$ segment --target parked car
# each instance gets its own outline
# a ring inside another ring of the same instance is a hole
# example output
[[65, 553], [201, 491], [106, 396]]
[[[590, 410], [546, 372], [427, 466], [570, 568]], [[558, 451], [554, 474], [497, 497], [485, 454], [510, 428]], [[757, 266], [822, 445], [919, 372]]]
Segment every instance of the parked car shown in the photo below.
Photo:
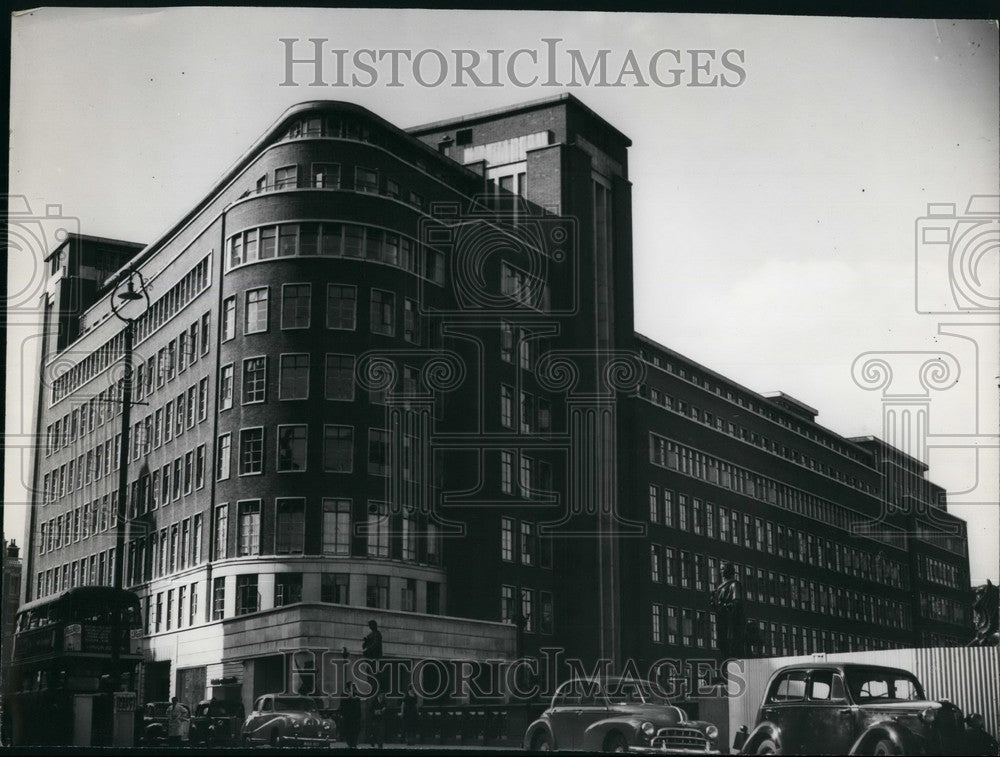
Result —
[[564, 683], [556, 690], [549, 708], [527, 728], [523, 742], [524, 748], [533, 751], [564, 749], [580, 751], [629, 752], [643, 754], [718, 754], [718, 728], [709, 722], [689, 720], [683, 710], [673, 705], [657, 686], [649, 682], [627, 678], [608, 678], [604, 679], [574, 679]]
[[903, 669], [852, 663], [813, 662], [786, 666], [777, 671], [769, 682], [752, 730], [737, 736], [733, 746], [743, 754], [842, 754], [885, 755], [919, 754], [994, 755], [998, 753], [997, 741], [983, 729], [983, 717], [977, 713], [964, 717], [960, 709], [947, 700], [928, 701], [921, 684], [914, 675]]
[[336, 729], [333, 719], [322, 714], [316, 701], [313, 697], [276, 694], [268, 694], [257, 698], [243, 725], [242, 731], [243, 743], [248, 746], [254, 744], [268, 744], [272, 746], [291, 745], [330, 746], [336, 739]]
[[163, 741], [167, 738], [167, 708], [172, 704], [168, 701], [160, 702], [147, 702], [143, 708], [142, 741], [147, 744]]
[[212, 699], [199, 702], [191, 719], [190, 730], [190, 742], [211, 745], [237, 744], [245, 717], [244, 708], [240, 701], [229, 701]]

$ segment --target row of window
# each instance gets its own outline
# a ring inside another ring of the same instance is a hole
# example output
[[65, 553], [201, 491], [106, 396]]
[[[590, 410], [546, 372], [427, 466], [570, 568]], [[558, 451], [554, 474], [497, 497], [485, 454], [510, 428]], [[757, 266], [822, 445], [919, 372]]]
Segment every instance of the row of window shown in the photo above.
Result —
[[[418, 301], [402, 297], [402, 323], [397, 325], [397, 294], [372, 287], [369, 293], [369, 328], [371, 332], [394, 337], [399, 326], [401, 334], [406, 341], [416, 344], [423, 343], [422, 324]], [[354, 331], [357, 326], [358, 291], [356, 286], [330, 283], [326, 288], [326, 329]], [[308, 329], [312, 322], [312, 285], [307, 283], [281, 285], [280, 328], [284, 330]], [[246, 290], [244, 294], [243, 321], [243, 334], [247, 335], [267, 332], [270, 327], [270, 288], [266, 286]], [[222, 313], [222, 342], [228, 341], [236, 337], [237, 309], [237, 295], [224, 299]]]
[[929, 619], [959, 624], [963, 624], [967, 622], [964, 603], [951, 599], [935, 595], [921, 594], [920, 599], [921, 616]]
[[917, 522], [915, 533], [915, 538], [951, 552], [962, 557], [966, 556], [967, 542], [964, 536], [964, 523], [956, 519], [946, 524], [932, 525], [922, 521]]
[[49, 504], [75, 491], [81, 490], [84, 486], [108, 476], [119, 467], [119, 452], [121, 444], [121, 434], [116, 434], [114, 438], [97, 444], [91, 449], [68, 462], [54, 468], [51, 472], [43, 475], [42, 488], [42, 504]]
[[[280, 424], [276, 430], [276, 472], [306, 472], [309, 468], [309, 424]], [[352, 473], [355, 469], [355, 428], [348, 425], [324, 424], [322, 444], [322, 471], [337, 473]], [[240, 476], [263, 474], [266, 451], [264, 426], [240, 429], [237, 471]], [[383, 429], [369, 428], [367, 446], [367, 473], [386, 477], [389, 473], [391, 433]], [[418, 482], [420, 474], [417, 437], [403, 434], [401, 454], [394, 468], [405, 480]], [[232, 466], [232, 434], [226, 433], [219, 436], [216, 458], [216, 478], [221, 481], [230, 478]]]
[[36, 575], [35, 599], [80, 586], [95, 585], [111, 587], [114, 583], [115, 548], [111, 548], [59, 566], [39, 571]]
[[539, 591], [531, 587], [517, 586], [505, 584], [501, 585], [500, 622], [522, 626], [523, 632], [550, 635], [554, 633], [554, 607], [552, 591]]
[[849, 485], [854, 488], [873, 494], [877, 493], [877, 487], [844, 472], [841, 468], [823, 463], [813, 457], [756, 432], [744, 426], [722, 418], [685, 401], [677, 399], [645, 384], [639, 386], [639, 395], [654, 404], [708, 426], [716, 430], [833, 479]]
[[[163, 295], [156, 300], [136, 321], [134, 327], [135, 346], [140, 344], [210, 286], [211, 253], [200, 261]], [[124, 354], [124, 332], [120, 331], [103, 345], [89, 354], [76, 365], [54, 380], [52, 387], [52, 402], [55, 403], [121, 359]]]
[[[166, 346], [144, 361], [139, 360], [133, 375], [133, 401], [141, 400], [184, 372], [188, 366], [196, 364], [199, 355], [206, 356], [210, 350], [210, 313], [206, 312]], [[47, 426], [45, 452], [47, 456], [86, 437], [122, 412], [123, 380], [116, 385], [100, 392], [98, 396], [83, 402], [62, 418]]]
[[[750, 639], [751, 646], [760, 654], [768, 656], [804, 655], [820, 652], [830, 653], [882, 649], [902, 648], [902, 643], [876, 637], [760, 620], [756, 624], [756, 638]], [[715, 613], [652, 602], [650, 617], [651, 639], [653, 643], [712, 649], [717, 648], [717, 623]]]
[[814, 429], [787, 418], [785, 414], [767, 405], [704, 376], [698, 374], [693, 370], [665, 359], [645, 348], [640, 348], [641, 359], [678, 377], [728, 400], [756, 414], [766, 418], [790, 430], [827, 447], [851, 459], [864, 464], [870, 464], [869, 458], [859, 451], [848, 446], [837, 442], [826, 435], [817, 433]]
[[540, 537], [537, 533], [537, 527], [534, 522], [524, 521], [519, 522], [512, 517], [501, 517], [501, 560], [510, 563], [517, 562], [525, 566], [536, 566], [544, 568], [552, 568], [552, 537]]
[[[503, 428], [516, 429], [522, 434], [547, 433], [552, 430], [552, 409], [550, 401], [543, 397], [537, 397], [524, 390], [519, 391], [512, 387], [505, 384], [500, 384], [500, 421]], [[518, 399], [515, 409], [515, 395]]]
[[[351, 593], [351, 574], [338, 572], [330, 573], [320, 573], [320, 594], [318, 598], [303, 596], [303, 573], [282, 573], [274, 575], [273, 606], [277, 607], [308, 601], [382, 609], [390, 609], [438, 615], [443, 612], [441, 600], [441, 583], [432, 581], [419, 582], [411, 578], [395, 579], [399, 587], [398, 602], [389, 595], [393, 581], [386, 575], [369, 574], [365, 576], [365, 593], [363, 606]], [[259, 611], [263, 605], [258, 574], [241, 574], [236, 577], [235, 617]], [[147, 598], [146, 633], [158, 633], [165, 624], [165, 630], [170, 630], [170, 612], [163, 614], [163, 594], [170, 603], [170, 590], [157, 594], [155, 601]], [[225, 619], [226, 591], [225, 577], [215, 577], [212, 583], [211, 621]], [[418, 583], [424, 584], [424, 601], [422, 606], [418, 606]], [[178, 608], [179, 618], [182, 611]]]
[[[388, 503], [371, 500], [367, 502], [367, 514], [361, 521], [355, 518], [352, 498], [323, 497], [321, 502], [322, 512], [320, 554], [327, 556], [348, 557], [355, 553], [354, 537], [360, 537], [365, 541], [360, 554], [368, 557], [392, 559], [436, 565], [441, 564], [441, 539], [438, 525], [410, 511], [391, 513]], [[218, 560], [230, 557], [255, 556], [262, 553], [261, 524], [261, 500], [240, 500], [235, 507], [237, 524], [235, 545], [229, 545], [229, 525], [230, 505], [224, 502], [214, 508], [214, 526], [213, 559]], [[302, 497], [276, 498], [274, 513], [275, 554], [305, 554], [305, 523], [306, 499]]]
[[648, 490], [650, 522], [678, 529], [747, 548], [853, 576], [866, 578], [897, 588], [905, 588], [907, 584], [907, 570], [901, 562], [887, 558], [882, 552], [875, 554], [826, 539], [780, 524], [708, 502], [650, 483]]
[[259, 261], [298, 256], [357, 259], [386, 264], [410, 272], [443, 287], [446, 279], [445, 259], [442, 253], [407, 236], [378, 227], [330, 221], [286, 223], [255, 227], [235, 234], [228, 240], [226, 261], [228, 270]]
[[[738, 576], [747, 601], [821, 613], [872, 623], [884, 622], [893, 627], [902, 627], [907, 619], [907, 608], [904, 603], [865, 593], [836, 587], [823, 583], [746, 565], [742, 569], [737, 565]], [[720, 563], [717, 558], [658, 544], [650, 543], [650, 575], [653, 582], [682, 588], [702, 591], [720, 584]]]
[[[872, 519], [862, 513], [822, 498], [669, 440], [650, 432], [649, 443], [649, 459], [652, 464], [669, 469], [784, 509], [854, 534], [856, 527]], [[885, 524], [879, 524], [879, 531], [869, 534], [871, 538], [905, 550], [905, 536], [895, 528], [892, 533], [885, 533], [892, 528]]]
[[918, 564], [920, 577], [925, 580], [956, 589], [963, 589], [962, 572], [959, 566], [920, 554]]

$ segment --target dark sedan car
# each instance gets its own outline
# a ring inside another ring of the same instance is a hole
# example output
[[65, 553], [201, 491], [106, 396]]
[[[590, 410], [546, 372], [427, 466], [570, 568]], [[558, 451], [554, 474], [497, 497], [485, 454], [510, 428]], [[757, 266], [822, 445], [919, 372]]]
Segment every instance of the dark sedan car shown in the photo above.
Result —
[[920, 683], [908, 670], [861, 664], [815, 662], [785, 666], [772, 676], [759, 709], [755, 726], [743, 741], [739, 735], [734, 745], [743, 754], [841, 754], [882, 755], [922, 754], [997, 755], [997, 742], [982, 729], [983, 717], [974, 713], [965, 718], [959, 708], [946, 700], [928, 701]]
[[610, 678], [606, 679], [574, 679], [563, 684], [557, 689], [549, 709], [528, 727], [524, 739], [524, 748], [533, 751], [564, 749], [579, 751], [625, 752], [655, 754], [719, 754], [716, 742], [719, 730], [710, 722], [689, 720], [683, 711], [674, 705], [650, 682], [631, 679]]
[[190, 723], [190, 741], [196, 744], [221, 745], [238, 743], [242, 725], [245, 717], [244, 708], [240, 701], [210, 700], [202, 700], [196, 707]]

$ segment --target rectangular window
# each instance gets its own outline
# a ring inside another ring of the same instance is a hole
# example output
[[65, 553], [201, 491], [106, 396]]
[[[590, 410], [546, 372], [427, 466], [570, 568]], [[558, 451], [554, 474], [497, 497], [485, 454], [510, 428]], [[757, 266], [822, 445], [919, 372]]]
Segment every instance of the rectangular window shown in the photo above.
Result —
[[389, 513], [387, 503], [370, 501], [367, 528], [368, 539], [367, 554], [374, 557], [390, 557]]
[[368, 450], [368, 472], [375, 475], [387, 475], [388, 471], [388, 453], [389, 435], [387, 431], [373, 428], [369, 429]]
[[513, 519], [506, 517], [501, 517], [501, 554], [502, 560], [509, 562], [513, 562]]
[[534, 590], [530, 588], [526, 588], [522, 587], [520, 591], [521, 607], [521, 615], [524, 620], [523, 631], [530, 633], [536, 631], [536, 622], [534, 608]]
[[353, 472], [354, 429], [350, 426], [332, 425], [324, 425], [324, 471], [331, 472]]
[[212, 608], [212, 620], [220, 620], [224, 618], [225, 596], [225, 577], [217, 577], [213, 579]]
[[255, 499], [250, 501], [242, 501], [238, 503], [238, 556], [247, 556], [259, 554], [260, 546], [260, 501]]
[[651, 560], [651, 580], [654, 582], [661, 582], [662, 545], [656, 544], [651, 544], [650, 556]]
[[239, 471], [240, 475], [261, 474], [263, 470], [264, 440], [264, 428], [253, 428], [251, 429], [242, 429], [240, 433], [240, 462]]
[[366, 585], [366, 606], [372, 608], [389, 609], [389, 577], [385, 575], [368, 575]]
[[307, 425], [303, 424], [279, 425], [277, 431], [277, 445], [278, 449], [277, 462], [277, 472], [305, 471], [307, 466]]
[[521, 564], [529, 566], [537, 564], [537, 545], [534, 524], [522, 521], [520, 525], [520, 560]]
[[662, 606], [657, 603], [653, 603], [651, 617], [652, 639], [653, 643], [662, 643]]
[[504, 494], [513, 494], [513, 481], [514, 453], [509, 450], [501, 450], [500, 454], [501, 470], [501, 489]]
[[279, 399], [286, 400], [307, 399], [309, 392], [309, 381], [310, 357], [308, 353], [298, 353], [280, 355], [279, 370]]
[[216, 461], [216, 479], [221, 481], [229, 478], [231, 473], [231, 434], [227, 433], [219, 436]]
[[292, 165], [275, 169], [275, 189], [281, 189], [296, 188], [298, 181], [298, 165]]
[[[191, 565], [198, 565], [202, 560], [203, 517], [200, 513], [195, 515], [193, 519]], [[192, 592], [192, 600], [194, 595]]]
[[242, 615], [258, 611], [259, 605], [258, 576], [254, 574], [237, 575], [236, 584], [237, 597], [236, 610], [236, 615]]
[[281, 498], [276, 501], [275, 551], [280, 554], [302, 554], [304, 550], [305, 524], [305, 500], [301, 498]]
[[374, 333], [390, 336], [394, 335], [395, 294], [372, 288], [370, 306], [370, 331]]
[[378, 175], [377, 171], [361, 167], [355, 167], [355, 189], [360, 192], [378, 193]]
[[247, 290], [246, 294], [245, 315], [245, 325], [244, 334], [250, 334], [264, 332], [268, 330], [268, 295], [269, 291], [267, 287]]
[[214, 559], [219, 560], [228, 557], [228, 504], [222, 504], [215, 507], [215, 520]]
[[312, 163], [312, 186], [319, 188], [339, 188], [340, 184], [340, 165], [327, 163]]
[[329, 555], [348, 556], [351, 552], [351, 500], [344, 499], [323, 498], [323, 554]]
[[325, 398], [331, 400], [354, 400], [354, 379], [355, 359], [353, 355], [327, 353], [325, 371]]
[[649, 518], [651, 523], [657, 523], [661, 522], [659, 500], [659, 487], [655, 485], [650, 484], [648, 488], [649, 502]]
[[242, 394], [242, 403], [247, 404], [264, 402], [266, 397], [266, 366], [267, 357], [244, 358], [243, 365]]
[[356, 305], [357, 295], [355, 286], [328, 284], [327, 291], [327, 329], [352, 330], [356, 329]]
[[411, 612], [416, 611], [416, 580], [411, 578], [406, 578], [401, 589], [401, 610]]
[[302, 573], [280, 573], [275, 575], [275, 587], [274, 606], [282, 606], [298, 603], [302, 602]]
[[502, 384], [500, 388], [500, 415], [501, 425], [507, 428], [514, 428], [513, 413], [513, 388]]
[[234, 381], [234, 367], [231, 363], [221, 367], [219, 383], [219, 398], [220, 410], [224, 410], [232, 408], [233, 403]]
[[194, 479], [194, 451], [188, 451], [184, 457], [184, 494], [189, 494], [193, 491]]
[[411, 343], [419, 345], [422, 341], [421, 337], [420, 316], [418, 303], [414, 300], [406, 298], [404, 302], [404, 328], [403, 335], [405, 340]]
[[281, 329], [293, 329], [308, 328], [310, 324], [311, 304], [311, 284], [283, 284], [282, 292]]
[[[223, 303], [222, 314], [222, 342], [235, 338], [236, 322], [236, 297], [232, 296], [225, 299]], [[173, 378], [172, 361], [172, 349], [168, 348], [168, 378]]]
[[321, 602], [340, 604], [346, 605], [349, 604], [349, 595], [350, 575], [346, 573], [321, 573]]

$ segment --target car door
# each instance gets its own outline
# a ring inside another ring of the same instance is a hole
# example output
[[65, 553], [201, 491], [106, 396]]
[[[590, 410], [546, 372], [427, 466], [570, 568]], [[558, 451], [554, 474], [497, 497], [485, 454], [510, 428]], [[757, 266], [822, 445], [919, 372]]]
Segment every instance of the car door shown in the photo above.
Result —
[[798, 751], [805, 754], [847, 754], [857, 735], [859, 722], [856, 709], [851, 707], [848, 701], [843, 680], [839, 673], [831, 669], [818, 669], [810, 672], [805, 701], [802, 708], [802, 721], [800, 725]]
[[569, 749], [573, 739], [572, 732], [575, 727], [575, 713], [581, 707], [582, 695], [582, 681], [571, 681], [562, 685], [553, 698], [552, 705], [546, 714], [547, 719], [552, 732], [555, 748], [562, 749]]
[[780, 732], [780, 747], [784, 753], [799, 753], [801, 740], [802, 709], [804, 704], [807, 670], [790, 670], [777, 677], [772, 684], [761, 711], [761, 719], [771, 722]]
[[567, 747], [579, 750], [584, 744], [584, 733], [589, 726], [598, 721], [608, 717], [609, 705], [603, 688], [597, 681], [589, 683], [584, 689], [582, 698], [578, 707], [573, 714], [572, 742]]
[[266, 718], [270, 718], [272, 705], [270, 698], [265, 696], [258, 698], [254, 704], [253, 710], [247, 720], [245, 731], [248, 736], [254, 740], [258, 740], [262, 738], [261, 729]]

